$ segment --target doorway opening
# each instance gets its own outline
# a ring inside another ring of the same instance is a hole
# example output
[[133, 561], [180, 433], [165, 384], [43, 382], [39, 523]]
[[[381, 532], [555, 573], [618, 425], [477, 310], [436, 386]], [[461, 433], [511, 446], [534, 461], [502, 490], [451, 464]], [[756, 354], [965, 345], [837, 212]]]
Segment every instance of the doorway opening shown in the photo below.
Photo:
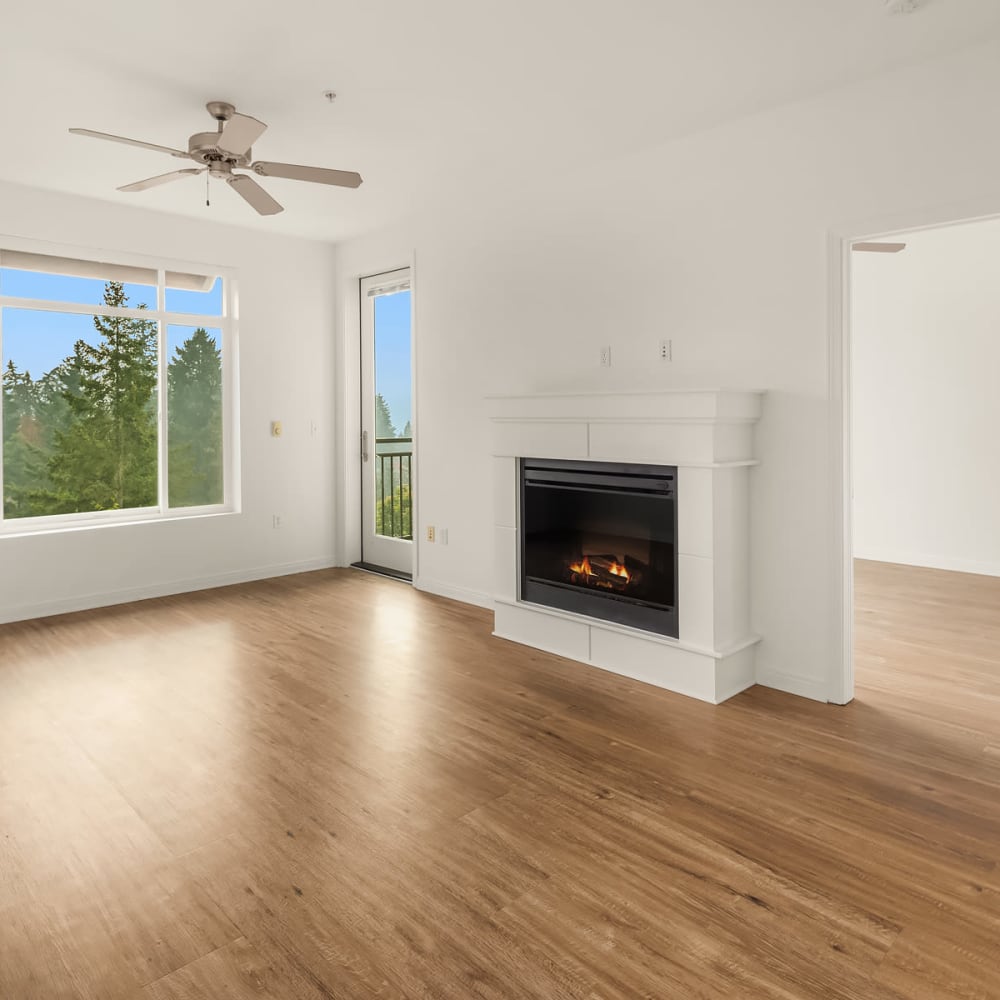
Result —
[[849, 257], [849, 340], [845, 340], [845, 406], [848, 418], [845, 430], [845, 513], [850, 624], [847, 672], [852, 690], [855, 675], [868, 702], [920, 694], [913, 702], [915, 714], [954, 707], [973, 720], [976, 705], [1000, 700], [1000, 631], [995, 610], [1000, 606], [1000, 450], [995, 445], [1000, 409], [995, 375], [1000, 369], [1000, 294], [994, 275], [1000, 256], [1000, 217], [917, 230], [852, 245]]
[[361, 456], [362, 516], [361, 567], [412, 581], [414, 511], [416, 488], [416, 455], [413, 406], [413, 339], [411, 269], [405, 268], [360, 279], [361, 405]]

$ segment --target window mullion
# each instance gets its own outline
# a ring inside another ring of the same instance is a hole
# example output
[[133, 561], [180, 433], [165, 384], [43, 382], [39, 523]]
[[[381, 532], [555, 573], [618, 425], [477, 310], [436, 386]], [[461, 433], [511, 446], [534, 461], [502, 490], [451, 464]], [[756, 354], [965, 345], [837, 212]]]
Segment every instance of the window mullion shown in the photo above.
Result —
[[3, 390], [3, 308], [0, 306], [0, 528], [2, 528], [4, 519], [6, 503], [4, 489], [4, 452], [3, 448], [4, 436], [3, 430], [4, 426], [4, 407], [3, 402], [5, 398]]
[[223, 315], [221, 329], [222, 347], [221, 368], [221, 378], [223, 414], [223, 502], [227, 505], [234, 505], [235, 478], [238, 461], [233, 445], [234, 439], [234, 402], [236, 395], [233, 379], [237, 361], [233, 332], [235, 310], [236, 282], [230, 279], [224, 283], [223, 306]]
[[167, 370], [167, 325], [165, 317], [165, 270], [161, 268], [157, 270], [158, 354], [158, 428], [158, 501], [161, 512], [165, 513], [169, 507], [168, 476], [168, 397]]

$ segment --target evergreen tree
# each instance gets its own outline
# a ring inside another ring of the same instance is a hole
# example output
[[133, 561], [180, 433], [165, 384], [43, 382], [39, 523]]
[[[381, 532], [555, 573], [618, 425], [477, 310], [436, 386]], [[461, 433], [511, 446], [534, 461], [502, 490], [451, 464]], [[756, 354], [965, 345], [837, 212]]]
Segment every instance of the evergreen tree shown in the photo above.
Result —
[[381, 393], [377, 393], [375, 398], [376, 438], [395, 438], [399, 435], [393, 425], [389, 408], [387, 403]]
[[40, 419], [38, 388], [27, 371], [21, 373], [10, 359], [3, 373], [3, 470], [4, 492], [3, 500], [4, 516], [11, 518], [22, 517], [45, 512], [38, 495], [46, 483], [45, 454], [43, 450], [43, 425]]
[[4, 444], [21, 430], [22, 423], [25, 419], [34, 417], [36, 405], [36, 389], [29, 372], [20, 372], [11, 360], [9, 360], [3, 372], [3, 412]]
[[[70, 426], [55, 431], [54, 450], [47, 467], [52, 485], [49, 514], [151, 506], [157, 503], [157, 427], [156, 404], [157, 364], [157, 324], [152, 321], [111, 315], [95, 317], [93, 322], [100, 339], [96, 346], [78, 340], [72, 358], [65, 361], [67, 380], [59, 393], [69, 409]], [[109, 281], [105, 286], [104, 305], [111, 307], [127, 307], [128, 301], [121, 282]]]
[[178, 348], [168, 367], [168, 486], [169, 502], [172, 507], [196, 506], [223, 503], [223, 428], [221, 351], [205, 329], [200, 328]]
[[412, 429], [411, 422], [408, 420], [405, 425], [401, 436], [404, 438], [412, 438]]

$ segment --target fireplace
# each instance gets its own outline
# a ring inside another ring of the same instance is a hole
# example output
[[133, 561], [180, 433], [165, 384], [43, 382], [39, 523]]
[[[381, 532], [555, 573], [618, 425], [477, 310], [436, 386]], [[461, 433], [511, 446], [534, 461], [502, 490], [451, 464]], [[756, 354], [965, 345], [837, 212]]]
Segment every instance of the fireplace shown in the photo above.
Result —
[[678, 638], [676, 467], [618, 463], [525, 459], [520, 459], [520, 599], [660, 634]]

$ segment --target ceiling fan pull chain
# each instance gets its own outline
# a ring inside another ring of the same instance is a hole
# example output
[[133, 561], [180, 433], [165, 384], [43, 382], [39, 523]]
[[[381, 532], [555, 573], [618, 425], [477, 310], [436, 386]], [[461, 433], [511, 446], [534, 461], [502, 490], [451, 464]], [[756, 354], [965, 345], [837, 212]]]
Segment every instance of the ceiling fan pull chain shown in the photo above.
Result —
[[206, 207], [210, 207], [209, 190], [210, 177], [210, 173], [206, 171]]

